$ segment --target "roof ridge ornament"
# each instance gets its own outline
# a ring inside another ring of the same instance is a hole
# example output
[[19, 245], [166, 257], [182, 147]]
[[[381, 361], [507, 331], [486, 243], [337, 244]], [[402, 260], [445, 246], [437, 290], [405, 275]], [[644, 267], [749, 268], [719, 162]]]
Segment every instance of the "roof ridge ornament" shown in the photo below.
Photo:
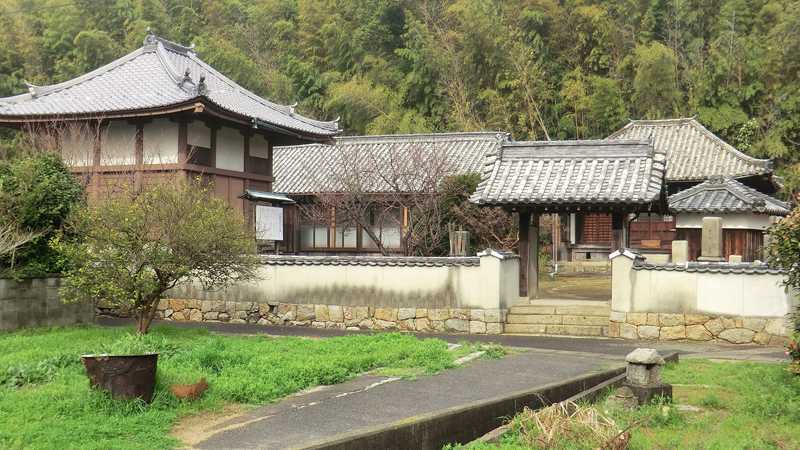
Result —
[[205, 73], [201, 73], [199, 77], [199, 80], [197, 86], [197, 94], [200, 95], [206, 95], [208, 91], [208, 89], [205, 81], [206, 79], [206, 75]]
[[146, 46], [152, 46], [157, 44], [158, 40], [158, 38], [153, 31], [149, 25], [146, 30], [146, 35], [143, 41], [143, 45]]
[[38, 90], [39, 86], [32, 84], [25, 80], [23, 80], [23, 82], [27, 88], [29, 92], [32, 97], [36, 97], [38, 94]]

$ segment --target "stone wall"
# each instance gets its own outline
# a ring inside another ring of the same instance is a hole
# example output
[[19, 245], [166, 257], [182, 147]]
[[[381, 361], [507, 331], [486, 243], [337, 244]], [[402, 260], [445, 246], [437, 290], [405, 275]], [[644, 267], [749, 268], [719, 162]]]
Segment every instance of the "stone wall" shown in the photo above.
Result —
[[717, 341], [738, 344], [785, 345], [789, 328], [786, 318], [781, 317], [774, 318], [718, 316], [702, 314], [651, 313], [637, 312], [630, 313], [611, 311], [609, 336], [630, 339], [661, 340]]
[[0, 279], [0, 331], [11, 331], [22, 328], [34, 327], [64, 326], [79, 323], [91, 323], [94, 319], [94, 307], [90, 303], [80, 304], [65, 304], [61, 302], [59, 294], [60, 278], [41, 278], [20, 280]]
[[186, 299], [161, 300], [158, 307], [157, 318], [170, 321], [194, 321], [240, 323], [249, 323], [266, 325], [307, 326], [320, 328], [390, 330], [484, 334], [501, 334], [507, 311], [500, 309], [431, 308], [356, 306], [312, 304], [297, 304], [274, 302], [267, 303]]

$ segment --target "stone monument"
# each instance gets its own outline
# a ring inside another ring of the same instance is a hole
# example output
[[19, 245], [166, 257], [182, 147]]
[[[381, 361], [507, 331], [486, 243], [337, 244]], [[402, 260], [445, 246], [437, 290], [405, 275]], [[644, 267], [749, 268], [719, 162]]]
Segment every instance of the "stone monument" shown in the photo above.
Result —
[[655, 349], [638, 348], [630, 353], [626, 357], [627, 366], [626, 375], [626, 380], [623, 385], [631, 390], [636, 397], [640, 406], [648, 403], [654, 398], [659, 396], [672, 399], [672, 386], [661, 382], [661, 372], [665, 361]]

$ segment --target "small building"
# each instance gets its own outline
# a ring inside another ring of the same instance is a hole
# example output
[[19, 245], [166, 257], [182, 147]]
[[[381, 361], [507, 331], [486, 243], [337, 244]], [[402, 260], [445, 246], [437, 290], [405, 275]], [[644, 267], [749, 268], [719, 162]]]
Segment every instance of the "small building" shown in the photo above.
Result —
[[272, 203], [260, 193], [272, 191], [274, 146], [330, 141], [339, 131], [337, 123], [313, 120], [297, 113], [292, 106], [279, 105], [262, 98], [242, 87], [200, 59], [194, 49], [149, 34], [140, 48], [85, 75], [50, 86], [28, 85], [28, 93], [0, 99], [0, 126], [11, 127], [30, 133], [39, 147], [49, 147], [60, 152], [72, 171], [84, 179], [90, 199], [105, 195], [119, 184], [132, 184], [136, 187], [165, 180], [169, 176], [201, 177], [214, 183], [216, 194], [253, 221], [255, 203]]
[[763, 259], [764, 233], [776, 217], [789, 215], [790, 205], [749, 187], [734, 179], [715, 176], [700, 184], [672, 195], [668, 199], [670, 211], [675, 214], [677, 239], [688, 241], [688, 256], [690, 260], [697, 260], [701, 252], [703, 218], [709, 216], [720, 217], [722, 221], [722, 256], [726, 259], [731, 255], [741, 255], [743, 261], [750, 262]]
[[[628, 139], [643, 139], [651, 141], [653, 146], [667, 155], [665, 180], [667, 194], [672, 195], [697, 185], [713, 177], [727, 177], [763, 194], [774, 194], [778, 189], [774, 176], [773, 164], [770, 160], [753, 158], [741, 152], [712, 133], [694, 118], [681, 118], [661, 120], [634, 120], [607, 138], [611, 140]], [[559, 258], [563, 260], [605, 260], [612, 249], [611, 218], [608, 214], [587, 212], [574, 214], [562, 218], [564, 227]], [[643, 213], [628, 218], [629, 236], [627, 246], [636, 249], [645, 255], [660, 254], [667, 258], [671, 250], [671, 242], [678, 237], [679, 212]]]
[[[283, 241], [278, 248], [284, 253], [358, 255], [379, 253], [378, 246], [365, 230], [368, 226], [389, 253], [402, 254], [404, 229], [412, 218], [407, 208], [388, 205], [390, 194], [395, 195], [404, 190], [413, 191], [418, 187], [403, 185], [412, 183], [416, 175], [440, 177], [481, 172], [485, 154], [499, 151], [499, 147], [510, 139], [508, 134], [495, 132], [466, 132], [462, 133], [447, 133], [335, 137], [334, 145], [316, 144], [275, 147], [275, 180], [274, 191], [286, 195], [297, 203], [285, 208]], [[321, 196], [351, 195], [357, 190], [373, 203], [372, 210], [362, 227], [351, 222], [334, 206], [327, 205], [325, 211], [309, 214]]]

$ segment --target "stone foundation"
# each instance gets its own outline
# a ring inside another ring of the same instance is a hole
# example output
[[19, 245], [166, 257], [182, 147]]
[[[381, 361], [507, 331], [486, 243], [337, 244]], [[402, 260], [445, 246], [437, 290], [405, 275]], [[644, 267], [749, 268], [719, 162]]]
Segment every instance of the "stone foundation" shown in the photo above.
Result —
[[696, 314], [642, 313], [628, 313], [612, 311], [610, 319], [609, 336], [628, 339], [663, 340], [716, 341], [737, 344], [784, 345], [788, 339], [789, 325], [786, 319], [781, 318], [732, 317]]
[[386, 330], [483, 334], [499, 334], [503, 332], [506, 311], [498, 309], [420, 308], [410, 308], [308, 304], [236, 302], [184, 299], [165, 299], [159, 303], [156, 317], [163, 320], [241, 323], [252, 323], [266, 325], [306, 326], [321, 328]]

